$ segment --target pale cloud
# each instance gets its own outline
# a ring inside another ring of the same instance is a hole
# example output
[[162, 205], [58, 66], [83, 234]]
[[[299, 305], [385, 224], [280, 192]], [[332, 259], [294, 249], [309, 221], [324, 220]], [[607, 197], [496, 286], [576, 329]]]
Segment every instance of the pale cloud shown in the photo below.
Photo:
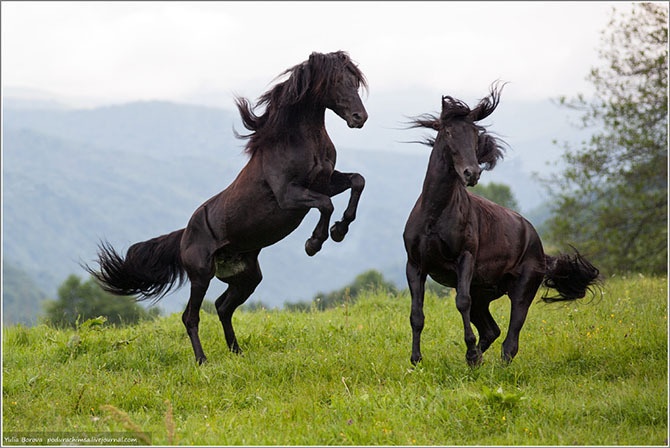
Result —
[[564, 2], [228, 2], [6, 2], [2, 4], [2, 86], [31, 87], [67, 96], [90, 97], [112, 102], [146, 99], [180, 100], [236, 91], [253, 98], [264, 91], [273, 77], [286, 68], [305, 59], [313, 51], [347, 50], [368, 76], [373, 93], [419, 88], [440, 91], [449, 88], [454, 95], [481, 95], [490, 82], [498, 78], [512, 81], [516, 87], [511, 94], [521, 99], [543, 98], [589, 90], [584, 78], [596, 61], [600, 32], [606, 25], [614, 3]]

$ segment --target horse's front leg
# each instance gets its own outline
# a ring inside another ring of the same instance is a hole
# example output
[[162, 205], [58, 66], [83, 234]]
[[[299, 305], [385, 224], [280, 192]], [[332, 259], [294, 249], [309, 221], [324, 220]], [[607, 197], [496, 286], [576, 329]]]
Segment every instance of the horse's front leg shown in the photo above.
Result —
[[306, 241], [305, 248], [307, 255], [312, 256], [320, 250], [324, 241], [328, 238], [328, 226], [334, 207], [330, 197], [294, 183], [290, 183], [280, 188], [275, 192], [280, 208], [285, 209], [303, 209], [306, 207], [319, 209], [320, 217], [311, 237]]
[[476, 337], [472, 329], [470, 317], [470, 313], [472, 300], [470, 292], [471, 282], [474, 270], [474, 257], [469, 251], [465, 251], [459, 258], [458, 269], [458, 277], [456, 301], [456, 307], [462, 316], [464, 327], [464, 337], [467, 348], [466, 355], [466, 360], [470, 366], [475, 366], [481, 364], [482, 353], [476, 344]]
[[358, 203], [365, 185], [365, 179], [358, 173], [342, 173], [338, 171], [334, 171], [330, 181], [328, 195], [332, 197], [348, 189], [351, 189], [351, 195], [346, 209], [341, 220], [334, 223], [330, 230], [330, 234], [332, 239], [337, 242], [341, 242], [348, 231], [350, 223], [355, 220]]
[[420, 348], [420, 343], [421, 333], [424, 327], [425, 318], [423, 310], [424, 297], [425, 293], [425, 283], [427, 275], [417, 266], [408, 260], [406, 267], [406, 272], [411, 298], [411, 306], [410, 321], [412, 332], [412, 348], [410, 361], [415, 366], [422, 358]]

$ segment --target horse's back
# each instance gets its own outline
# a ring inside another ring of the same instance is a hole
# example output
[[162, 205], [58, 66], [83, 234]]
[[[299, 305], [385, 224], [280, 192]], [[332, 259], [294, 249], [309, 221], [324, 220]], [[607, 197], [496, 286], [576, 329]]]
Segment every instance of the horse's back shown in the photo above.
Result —
[[478, 232], [479, 240], [476, 264], [476, 271], [483, 277], [501, 277], [507, 275], [518, 276], [529, 263], [544, 263], [544, 252], [540, 238], [534, 226], [526, 219], [518, 213], [477, 195], [469, 193], [478, 217]]

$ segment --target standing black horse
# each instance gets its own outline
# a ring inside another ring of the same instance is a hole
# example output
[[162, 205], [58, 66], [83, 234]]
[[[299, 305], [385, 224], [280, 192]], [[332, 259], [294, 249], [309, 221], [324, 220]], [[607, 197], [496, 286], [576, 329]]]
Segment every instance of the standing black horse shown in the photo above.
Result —
[[99, 271], [88, 269], [107, 291], [121, 295], [139, 295], [141, 300], [151, 297], [160, 299], [176, 284], [182, 285], [187, 275], [191, 285], [190, 298], [182, 318], [193, 347], [196, 359], [200, 363], [206, 360], [198, 335], [199, 311], [210, 281], [215, 276], [230, 286], [215, 302], [228, 346], [234, 353], [240, 350], [231, 322], [234, 310], [248, 299], [262, 279], [258, 258], [260, 250], [279, 241], [296, 229], [311, 208], [319, 209], [320, 219], [305, 246], [308, 256], [317, 253], [328, 236], [328, 226], [334, 208], [330, 198], [351, 188], [351, 196], [341, 221], [335, 222], [329, 231], [333, 241], [342, 241], [356, 215], [357, 206], [365, 181], [359, 173], [342, 173], [335, 170], [336, 150], [325, 129], [325, 110], [330, 109], [347, 122], [349, 128], [362, 128], [368, 116], [358, 93], [359, 87], [367, 87], [365, 77], [344, 51], [326, 54], [312, 53], [308, 60], [285, 71], [288, 78], [261, 96], [256, 106], [265, 105], [264, 113], [257, 117], [246, 98], [237, 98], [236, 102], [244, 125], [251, 133], [241, 138], [250, 138], [245, 150], [250, 156], [250, 160], [229, 187], [205, 202], [195, 211], [185, 229], [132, 245], [124, 258], [107, 244], [102, 244], [98, 255]]
[[[544, 297], [544, 301], [573, 300], [584, 296], [587, 289], [597, 281], [600, 272], [577, 252], [574, 256], [560, 255], [556, 257], [545, 255], [539, 236], [531, 224], [519, 214], [468, 192], [465, 186], [475, 186], [483, 169], [492, 169], [502, 154], [498, 141], [475, 123], [491, 114], [498, 104], [502, 87], [494, 85], [487, 96], [472, 110], [464, 103], [448, 96], [442, 98], [441, 116], [423, 115], [412, 121], [412, 127], [425, 127], [438, 131], [437, 136], [424, 142], [433, 148], [421, 193], [406, 223], [404, 241], [408, 258], [406, 270], [412, 301], [410, 320], [413, 334], [411, 361], [414, 365], [421, 359], [420, 337], [424, 324], [423, 304], [425, 283], [427, 274], [443, 285], [457, 288], [456, 305], [463, 319], [467, 349], [466, 360], [471, 365], [480, 364], [483, 353], [501, 333], [489, 310], [489, 303], [507, 293], [511, 301], [511, 315], [508, 333], [502, 345], [502, 359], [508, 363], [517, 354], [519, 335], [530, 305], [541, 283], [558, 291], [557, 297]], [[478, 328], [479, 344], [471, 327], [471, 322]]]

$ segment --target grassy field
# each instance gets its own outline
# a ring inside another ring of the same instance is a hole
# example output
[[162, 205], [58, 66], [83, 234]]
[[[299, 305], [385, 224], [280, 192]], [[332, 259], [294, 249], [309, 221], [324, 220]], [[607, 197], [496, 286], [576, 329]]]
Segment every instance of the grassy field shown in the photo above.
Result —
[[90, 322], [76, 330], [57, 330], [43, 325], [30, 329], [20, 326], [3, 329], [3, 431], [145, 431], [153, 444], [284, 445], [664, 445], [668, 443], [667, 278], [609, 278], [602, 299], [568, 304], [546, 305], [538, 301], [532, 306], [521, 336], [519, 353], [512, 364], [504, 367], [498, 359], [509, 316], [509, 301], [505, 297], [492, 304], [492, 312], [504, 333], [485, 354], [483, 366], [472, 369], [466, 366], [462, 324], [452, 298], [426, 297], [426, 325], [422, 337], [424, 361], [414, 370], [409, 363], [411, 333], [409, 323], [410, 300], [405, 292], [395, 297], [369, 291], [354, 305], [321, 312], [253, 311], [235, 313], [234, 323], [244, 355], [236, 356], [227, 351], [218, 317], [202, 312], [200, 334], [209, 362], [197, 367], [179, 314], [125, 328], [102, 327]]

